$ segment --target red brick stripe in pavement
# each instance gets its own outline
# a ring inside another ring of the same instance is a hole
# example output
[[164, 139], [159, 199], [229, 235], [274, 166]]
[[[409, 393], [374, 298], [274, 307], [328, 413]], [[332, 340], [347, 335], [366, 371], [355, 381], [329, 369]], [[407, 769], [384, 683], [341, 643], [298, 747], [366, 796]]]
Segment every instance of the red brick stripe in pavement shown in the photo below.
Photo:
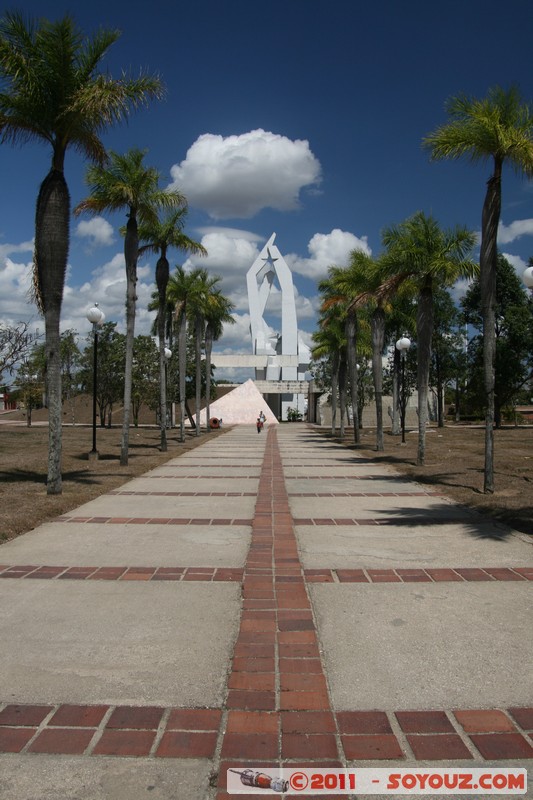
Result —
[[[394, 759], [402, 760], [462, 758], [480, 760], [533, 758], [533, 707], [528, 708], [404, 711], [391, 712], [362, 710], [333, 712], [329, 709], [276, 710], [232, 709], [227, 716], [221, 752], [223, 762], [230, 760], [235, 764], [272, 762], [274, 766], [300, 759], [321, 762], [337, 761], [336, 736], [338, 731], [346, 761]], [[223, 714], [222, 708], [171, 708], [136, 706], [81, 705], [35, 705], [10, 703], [0, 707], [0, 752], [91, 755], [146, 756], [172, 758], [213, 758]]]
[[[134, 567], [122, 566], [116, 567], [37, 565], [0, 565], [0, 578], [64, 579], [87, 580], [105, 580], [230, 581], [242, 581], [245, 573], [244, 568], [228, 567], [221, 568], [196, 566], [192, 567], [175, 566], [171, 567], [140, 566]], [[378, 584], [392, 582], [459, 582], [482, 581], [533, 581], [533, 567], [427, 568], [400, 568], [378, 569], [367, 568], [349, 569], [316, 568], [303, 570], [306, 583], [316, 582], [365, 583]], [[284, 582], [294, 582], [294, 577], [287, 575]]]

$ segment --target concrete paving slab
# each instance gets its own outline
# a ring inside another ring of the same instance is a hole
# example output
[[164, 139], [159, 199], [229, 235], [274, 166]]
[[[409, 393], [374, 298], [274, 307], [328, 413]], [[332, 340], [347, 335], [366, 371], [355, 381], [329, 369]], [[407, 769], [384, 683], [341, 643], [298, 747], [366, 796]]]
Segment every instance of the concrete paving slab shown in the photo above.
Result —
[[158, 492], [228, 492], [235, 491], [256, 492], [259, 478], [255, 477], [243, 477], [239, 479], [239, 483], [237, 487], [234, 481], [224, 477], [212, 477], [206, 480], [196, 478], [182, 477], [175, 480], [168, 476], [151, 474], [132, 480], [120, 488], [118, 492]]
[[533, 542], [522, 535], [480, 518], [475, 524], [456, 524], [401, 526], [390, 525], [384, 526], [295, 526], [300, 555], [304, 568], [341, 568], [440, 567], [495, 567], [528, 565], [533, 562]]
[[240, 586], [229, 583], [78, 582], [74, 587], [71, 581], [5, 581], [0, 583], [0, 641], [9, 642], [9, 647], [0, 648], [0, 667], [4, 699], [13, 698], [20, 703], [96, 703], [173, 706], [221, 706], [228, 669], [238, 626], [240, 609]]
[[140, 495], [104, 495], [87, 503], [68, 513], [67, 516], [95, 517], [104, 516], [119, 518], [131, 518], [135, 517], [146, 518], [168, 518], [179, 517], [202, 518], [252, 518], [254, 511], [256, 498], [239, 496], [233, 497], [205, 497], [199, 496], [187, 497]]
[[311, 477], [325, 477], [328, 479], [340, 477], [352, 477], [356, 478], [361, 475], [370, 476], [376, 475], [381, 477], [384, 470], [375, 464], [355, 463], [340, 464], [336, 461], [334, 464], [325, 462], [320, 465], [305, 464], [305, 459], [302, 459], [301, 466], [290, 465], [284, 461], [283, 467], [285, 478]]
[[286, 478], [286, 484], [288, 493], [299, 492], [310, 494], [318, 492], [343, 493], [372, 493], [391, 492], [410, 493], [427, 491], [427, 489], [411, 481], [390, 477], [381, 476], [359, 477], [353, 476], [349, 478], [339, 477], [335, 479], [326, 477], [320, 478]]
[[[225, 465], [223, 464], [235, 465], [235, 459], [240, 464], [247, 466], [252, 466], [261, 465], [263, 452], [258, 453], [255, 451], [252, 455], [248, 455], [245, 451], [238, 449], [232, 452], [224, 451], [219, 447], [216, 451], [214, 450], [210, 453], [206, 451], [200, 451], [200, 447], [185, 457], [167, 463], [167, 465], [178, 465], [181, 463], [209, 465], [212, 461], [218, 464]], [[157, 468], [162, 469], [162, 466]]]
[[2, 546], [2, 563], [21, 564], [84, 566], [187, 566], [243, 567], [251, 538], [250, 528], [246, 526], [211, 525], [171, 525], [83, 524], [50, 522]]
[[348, 497], [340, 496], [331, 500], [326, 515], [324, 497], [289, 497], [291, 512], [295, 518], [315, 517], [324, 518], [331, 514], [335, 518], [379, 519], [384, 517], [397, 519], [399, 525], [436, 524], [445, 519], [453, 518], [460, 520], [470, 517], [477, 518], [476, 514], [454, 503], [446, 498], [426, 496], [394, 497]]
[[357, 585], [315, 584], [310, 587], [333, 705], [337, 710], [389, 708], [403, 710], [450, 708], [498, 708], [531, 704], [531, 665], [533, 661], [533, 640], [527, 634], [531, 627], [533, 606], [529, 584], [500, 583], [480, 584], [403, 584]]
[[194, 465], [182, 464], [173, 467], [161, 468], [158, 471], [162, 477], [169, 474], [179, 479], [183, 476], [201, 475], [198, 482], [206, 480], [212, 477], [217, 478], [222, 478], [226, 477], [230, 479], [245, 477], [259, 478], [261, 470], [260, 466], [222, 466], [214, 464], [208, 464]]
[[149, 759], [145, 758], [125, 759], [100, 757], [91, 759], [73, 756], [33, 755], [14, 755], [6, 754], [0, 756], [0, 799], [5, 800], [89, 800], [177, 800], [181, 798], [192, 798], [200, 800], [206, 796], [209, 773], [212, 768], [211, 762], [204, 759]]

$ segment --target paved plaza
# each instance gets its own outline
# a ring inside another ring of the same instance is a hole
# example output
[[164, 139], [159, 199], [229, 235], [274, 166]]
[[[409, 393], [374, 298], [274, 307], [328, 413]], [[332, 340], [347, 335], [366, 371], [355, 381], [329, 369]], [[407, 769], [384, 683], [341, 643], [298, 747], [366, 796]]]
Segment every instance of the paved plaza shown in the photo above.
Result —
[[226, 792], [226, 769], [255, 766], [272, 775], [282, 766], [349, 767], [476, 766], [523, 767], [533, 764], [533, 650], [532, 637], [533, 541], [353, 451], [326, 439], [311, 425], [266, 426], [259, 436], [253, 426], [238, 426], [130, 482], [0, 547], [0, 800], [225, 800]]

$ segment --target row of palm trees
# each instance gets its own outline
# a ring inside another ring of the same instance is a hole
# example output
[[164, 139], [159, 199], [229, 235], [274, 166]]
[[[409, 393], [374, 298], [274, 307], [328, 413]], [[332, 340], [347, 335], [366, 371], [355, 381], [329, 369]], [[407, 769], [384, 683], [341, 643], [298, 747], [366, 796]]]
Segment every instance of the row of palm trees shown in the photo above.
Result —
[[[211, 358], [213, 343], [222, 336], [224, 324], [234, 324], [236, 319], [231, 315], [235, 305], [223, 295], [218, 285], [221, 279], [219, 276], [211, 276], [206, 269], [197, 268], [189, 272], [185, 271], [182, 266], [177, 266], [174, 273], [168, 278], [164, 296], [158, 290], [153, 296], [153, 303], [148, 307], [152, 310], [158, 309], [158, 313], [153, 334], [157, 328], [160, 343], [167, 339], [171, 348], [177, 335], [180, 415], [180, 441], [184, 441], [185, 436], [184, 425], [186, 413], [187, 335], [188, 325], [193, 329], [195, 346], [195, 402], [196, 412], [195, 429], [196, 435], [200, 435], [200, 414], [202, 387], [202, 348], [205, 352], [206, 400], [206, 429], [209, 430], [211, 385]], [[163, 427], [162, 429], [162, 449], [163, 447]], [[166, 419], [166, 404], [165, 413], [162, 419]]]
[[[90, 163], [87, 174], [90, 195], [76, 206], [74, 213], [126, 212], [127, 222], [122, 231], [127, 282], [126, 301], [126, 349], [124, 407], [120, 461], [123, 466], [128, 463], [137, 272], [139, 255], [150, 252], [157, 253], [156, 280], [159, 303], [157, 331], [159, 337], [161, 402], [161, 448], [166, 451], [165, 339], [164, 335], [167, 286], [169, 279], [168, 248], [175, 247], [183, 252], [206, 255], [203, 246], [186, 236], [183, 230], [187, 209], [186, 199], [180, 192], [159, 189], [159, 173], [144, 163], [145, 152], [135, 149], [123, 155], [106, 151], [101, 135], [113, 125], [127, 119], [131, 112], [164, 95], [164, 86], [159, 76], [140, 73], [137, 78], [122, 74], [116, 80], [107, 72], [99, 73], [99, 65], [120, 35], [118, 31], [101, 30], [91, 38], [85, 37], [69, 15], [55, 22], [26, 19], [21, 13], [5, 13], [0, 25], [0, 142], [18, 145], [38, 141], [46, 143], [51, 151], [51, 166], [40, 187], [36, 210], [33, 284], [35, 301], [45, 320], [45, 347], [47, 391], [49, 410], [48, 495], [62, 492], [61, 457], [61, 396], [60, 318], [69, 247], [70, 197], [64, 171], [65, 157], [69, 148], [80, 152]], [[206, 290], [213, 308], [222, 304], [221, 295]], [[206, 336], [221, 335], [214, 316]], [[218, 279], [211, 279], [211, 290]], [[208, 308], [204, 318], [210, 320]]]
[[[43, 19], [36, 22], [19, 13], [6, 13], [0, 22], [0, 142], [17, 145], [37, 142], [46, 143], [51, 153], [50, 168], [40, 187], [37, 199], [35, 223], [34, 278], [35, 300], [45, 319], [46, 374], [49, 409], [48, 494], [59, 494], [62, 490], [61, 459], [61, 397], [60, 318], [69, 247], [70, 197], [65, 175], [65, 155], [72, 148], [99, 169], [109, 160], [101, 135], [115, 124], [123, 121], [136, 109], [162, 97], [165, 89], [159, 75], [140, 74], [136, 78], [123, 73], [117, 78], [99, 70], [99, 65], [121, 34], [115, 30], [101, 30], [88, 39], [68, 15], [54, 22]], [[132, 343], [135, 298], [136, 262], [138, 254], [137, 215], [146, 209], [139, 191], [128, 196], [129, 216], [125, 240], [126, 266], [128, 277], [127, 317], [129, 322], [128, 337]], [[156, 172], [143, 170], [144, 190], [156, 192]], [[179, 199], [160, 191], [158, 199], [162, 207]], [[130, 349], [127, 360], [126, 375], [130, 397], [132, 354]], [[122, 440], [121, 462], [127, 461], [127, 431]], [[116, 207], [123, 207], [125, 191], [116, 201]], [[136, 159], [141, 184], [141, 157]], [[128, 423], [129, 401], [125, 406], [125, 419]]]
[[[461, 276], [471, 277], [477, 268], [470, 256], [474, 235], [462, 227], [443, 232], [434, 219], [419, 213], [408, 220], [383, 232], [384, 255], [375, 261], [356, 251], [347, 270], [331, 268], [328, 279], [321, 287], [325, 294], [321, 330], [318, 334], [316, 353], [320, 354], [324, 347], [324, 330], [332, 325], [331, 310], [340, 306], [349, 358], [352, 392], [357, 393], [357, 375], [354, 365], [354, 342], [357, 309], [370, 302], [372, 306], [371, 321], [372, 354], [378, 428], [377, 449], [383, 449], [381, 360], [384, 344], [383, 330], [386, 311], [392, 297], [406, 291], [416, 291], [417, 301], [416, 330], [418, 349], [419, 428], [418, 463], [424, 464], [428, 382], [433, 322], [433, 294], [436, 286], [448, 286]], [[517, 174], [533, 177], [533, 108], [523, 100], [516, 86], [507, 90], [494, 86], [483, 100], [462, 95], [450, 99], [447, 104], [448, 121], [425, 138], [423, 144], [433, 160], [467, 158], [474, 162], [490, 162], [492, 166], [482, 210], [479, 267], [483, 324], [484, 377], [486, 399], [484, 492], [494, 492], [495, 352], [495, 326], [497, 247], [497, 235], [501, 212], [502, 177], [504, 164], [509, 163]]]
[[[382, 232], [383, 254], [374, 259], [360, 251], [353, 251], [348, 268], [330, 267], [327, 279], [318, 284], [323, 297], [319, 332], [315, 336], [314, 358], [325, 353], [324, 344], [333, 333], [333, 416], [336, 412], [337, 383], [341, 395], [346, 383], [342, 369], [344, 363], [348, 371], [354, 420], [355, 443], [359, 442], [357, 356], [371, 357], [376, 409], [376, 450], [384, 450], [383, 417], [383, 373], [382, 358], [386, 343], [386, 321], [397, 339], [405, 330], [415, 329], [417, 342], [417, 369], [419, 428], [417, 463], [423, 466], [425, 459], [425, 445], [434, 308], [434, 293], [438, 287], [451, 287], [459, 277], [473, 277], [479, 268], [470, 256], [475, 243], [475, 235], [462, 227], [443, 231], [434, 218], [420, 212], [400, 224], [387, 228]], [[345, 397], [340, 396], [341, 416]]]

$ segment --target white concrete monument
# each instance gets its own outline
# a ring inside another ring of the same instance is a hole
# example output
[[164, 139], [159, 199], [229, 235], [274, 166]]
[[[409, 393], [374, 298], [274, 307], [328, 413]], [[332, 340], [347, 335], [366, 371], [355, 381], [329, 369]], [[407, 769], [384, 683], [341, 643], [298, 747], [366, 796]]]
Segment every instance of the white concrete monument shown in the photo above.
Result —
[[[292, 274], [274, 241], [276, 235], [274, 232], [247, 273], [247, 283], [253, 356], [263, 356], [262, 365], [255, 368], [256, 385], [267, 397], [270, 406], [282, 419], [286, 420], [288, 407], [296, 408], [303, 415], [307, 396], [302, 385], [294, 385], [295, 382], [303, 382], [310, 363], [310, 350], [299, 337]], [[276, 280], [281, 294], [281, 332], [273, 332], [264, 317]], [[290, 381], [293, 385], [289, 386], [285, 383]]]

